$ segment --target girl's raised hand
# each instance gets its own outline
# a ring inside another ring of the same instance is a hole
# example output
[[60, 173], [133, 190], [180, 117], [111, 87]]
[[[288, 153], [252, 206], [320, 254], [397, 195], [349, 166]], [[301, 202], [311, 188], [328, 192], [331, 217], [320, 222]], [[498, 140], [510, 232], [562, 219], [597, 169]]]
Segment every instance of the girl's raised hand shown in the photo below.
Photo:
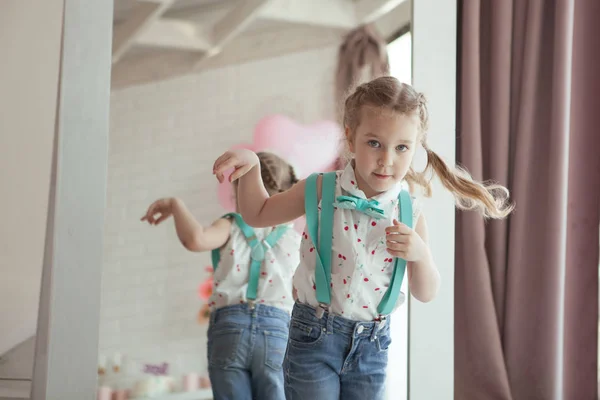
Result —
[[233, 167], [234, 171], [228, 179], [232, 182], [240, 178], [253, 168], [255, 166], [259, 164], [258, 156], [252, 151], [245, 149], [237, 149], [235, 150], [227, 151], [216, 160], [213, 167], [213, 173], [221, 184], [224, 180], [224, 173]]
[[175, 200], [172, 198], [164, 198], [158, 200], [151, 204], [145, 214], [141, 219], [141, 221], [147, 221], [151, 225], [157, 225], [159, 224], [172, 215], [173, 201]]

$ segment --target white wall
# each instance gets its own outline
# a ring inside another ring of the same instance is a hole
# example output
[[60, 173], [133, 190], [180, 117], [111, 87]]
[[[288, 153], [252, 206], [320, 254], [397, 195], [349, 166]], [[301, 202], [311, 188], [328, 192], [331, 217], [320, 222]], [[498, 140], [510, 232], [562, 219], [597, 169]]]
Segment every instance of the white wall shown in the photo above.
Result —
[[46, 0], [42, 2], [30, 0], [5, 0], [0, 3], [0, 50], [2, 57], [0, 64], [0, 176], [2, 220], [0, 224], [0, 355], [35, 334], [43, 254], [50, 171], [52, 144], [56, 111], [59, 59], [63, 4], [63, 0]]
[[[172, 221], [158, 227], [145, 226], [139, 220], [150, 202], [161, 196], [180, 196], [202, 223], [208, 223], [223, 213], [216, 200], [216, 181], [211, 174], [213, 159], [232, 145], [251, 139], [254, 125], [262, 117], [271, 113], [284, 113], [304, 124], [334, 116], [333, 83], [337, 51], [334, 47], [222, 68], [169, 81], [114, 92], [112, 96], [110, 149], [108, 183], [100, 338], [100, 353], [108, 357], [117, 352], [136, 362], [126, 363], [131, 374], [140, 369], [140, 362], [170, 362], [175, 376], [190, 371], [204, 372], [205, 368], [205, 327], [196, 323], [196, 315], [201, 305], [196, 293], [197, 286], [204, 277], [204, 267], [209, 265], [209, 255], [188, 253], [177, 241]], [[116, 376], [109, 376], [106, 382], [123, 380]]]

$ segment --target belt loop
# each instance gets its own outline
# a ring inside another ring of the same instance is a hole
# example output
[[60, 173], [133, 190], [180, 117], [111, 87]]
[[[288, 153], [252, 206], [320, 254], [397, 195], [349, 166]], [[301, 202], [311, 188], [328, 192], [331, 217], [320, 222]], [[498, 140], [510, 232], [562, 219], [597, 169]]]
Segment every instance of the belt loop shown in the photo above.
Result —
[[370, 341], [372, 342], [376, 340], [377, 339], [377, 335], [379, 331], [380, 320], [375, 320], [374, 323], [372, 331], [370, 337]]
[[323, 316], [326, 311], [328, 311], [329, 306], [327, 304], [323, 303], [319, 303], [319, 304], [315, 309], [315, 315], [319, 320], [322, 319]]
[[333, 334], [333, 324], [334, 318], [335, 318], [333, 314], [329, 312], [327, 318], [327, 333], [329, 334]]
[[374, 341], [377, 339], [379, 331], [384, 328], [388, 321], [388, 319], [386, 315], [379, 315], [379, 316], [375, 321], [374, 319], [374, 324], [371, 335], [370, 340], [370, 341]]

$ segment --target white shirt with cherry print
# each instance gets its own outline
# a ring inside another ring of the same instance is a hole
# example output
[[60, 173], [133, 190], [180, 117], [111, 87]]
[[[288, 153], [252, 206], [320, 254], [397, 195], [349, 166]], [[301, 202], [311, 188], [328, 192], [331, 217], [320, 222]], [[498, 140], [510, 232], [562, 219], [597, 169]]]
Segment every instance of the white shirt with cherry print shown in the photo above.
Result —
[[[292, 278], [299, 262], [299, 254], [300, 234], [294, 229], [293, 224], [289, 224], [289, 228], [277, 242], [275, 246], [267, 251], [261, 267], [256, 303], [276, 307], [290, 313], [294, 303], [292, 292]], [[245, 303], [251, 260], [251, 250], [240, 228], [236, 223], [232, 222], [229, 241], [220, 249], [221, 260], [214, 274], [213, 293], [209, 301], [209, 305], [212, 310], [231, 305]], [[272, 232], [273, 228], [253, 228], [258, 240], [263, 240], [268, 234]]]
[[[386, 237], [385, 228], [392, 225], [394, 219], [398, 219], [398, 195], [406, 183], [401, 181], [391, 189], [372, 198], [380, 203], [379, 207], [384, 211], [385, 218], [377, 220], [357, 210], [334, 208], [331, 272], [331, 303], [329, 309], [331, 313], [353, 320], [362, 321], [371, 321], [378, 317], [377, 308], [390, 283], [394, 265], [394, 258], [386, 251]], [[315, 280], [315, 247], [305, 228], [300, 247], [300, 264], [294, 276], [294, 287], [297, 291], [297, 301], [317, 307]], [[365, 194], [358, 188], [353, 167], [350, 162], [344, 171], [337, 171], [336, 196], [349, 195], [365, 199]], [[413, 221], [416, 222], [419, 214], [419, 203], [413, 196]], [[405, 296], [402, 292], [394, 310], [404, 302]]]

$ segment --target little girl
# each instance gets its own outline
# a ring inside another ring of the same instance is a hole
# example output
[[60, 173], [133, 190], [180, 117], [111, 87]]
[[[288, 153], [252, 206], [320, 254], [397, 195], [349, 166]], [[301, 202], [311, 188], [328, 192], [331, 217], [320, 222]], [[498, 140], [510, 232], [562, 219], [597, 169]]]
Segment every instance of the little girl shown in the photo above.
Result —
[[[217, 220], [209, 227], [204, 228], [195, 219], [180, 199], [173, 198], [159, 199], [151, 205], [142, 219], [155, 226], [173, 215], [179, 240], [188, 250], [199, 252], [212, 250], [214, 273], [213, 295], [210, 300], [211, 314], [208, 332], [208, 351], [209, 373], [215, 400], [247, 399], [278, 400], [284, 398], [284, 381], [282, 366], [288, 339], [290, 313], [293, 305], [292, 292], [292, 277], [299, 261], [298, 249], [301, 237], [293, 228], [292, 224], [280, 224], [272, 228], [253, 229], [246, 224], [239, 214], [229, 214]], [[261, 169], [261, 188], [263, 183], [268, 195], [274, 195], [292, 187], [297, 181], [292, 167], [283, 160], [272, 153], [259, 153], [257, 159]]]
[[[251, 226], [267, 226], [288, 222], [306, 213], [307, 227], [302, 237], [300, 265], [294, 276], [295, 305], [292, 314], [286, 358], [284, 362], [286, 399], [325, 399], [383, 399], [390, 334], [389, 314], [405, 301], [400, 289], [406, 267], [410, 292], [418, 300], [429, 303], [436, 295], [441, 281], [427, 244], [427, 223], [415, 199], [409, 192], [421, 185], [426, 196], [431, 194], [428, 174], [432, 169], [446, 188], [453, 193], [460, 208], [481, 211], [486, 217], [503, 218], [513, 209], [505, 202], [509, 191], [498, 185], [486, 185], [476, 182], [464, 171], [450, 169], [426, 144], [428, 115], [424, 95], [391, 77], [382, 77], [359, 86], [345, 102], [344, 121], [346, 141], [353, 159], [343, 171], [312, 176], [284, 192], [271, 197], [261, 182], [259, 161], [253, 152], [241, 150], [227, 152], [215, 161], [214, 172], [218, 180], [223, 182], [223, 173], [230, 168], [236, 169], [230, 179], [239, 181], [240, 211]], [[428, 163], [424, 173], [416, 173], [410, 166], [419, 144], [427, 151]]]

